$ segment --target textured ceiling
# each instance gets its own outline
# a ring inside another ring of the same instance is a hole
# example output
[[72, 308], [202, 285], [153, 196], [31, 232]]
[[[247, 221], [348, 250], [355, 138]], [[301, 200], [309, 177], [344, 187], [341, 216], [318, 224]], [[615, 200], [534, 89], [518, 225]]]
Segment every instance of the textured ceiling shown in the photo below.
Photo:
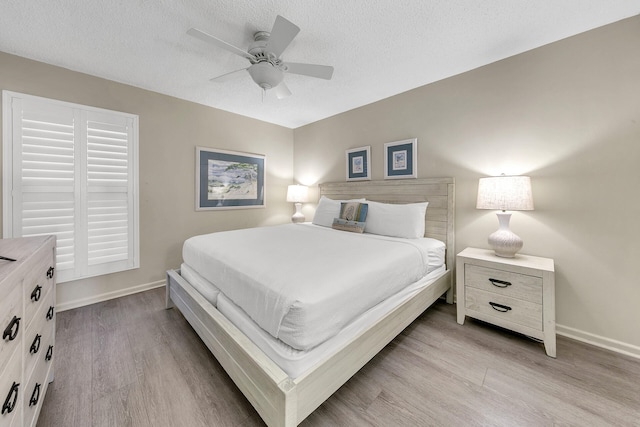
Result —
[[[10, 53], [158, 92], [292, 128], [304, 125], [600, 26], [640, 14], [640, 0], [317, 0], [70, 0], [24, 1], [0, 0], [0, 51]], [[331, 81], [290, 74], [284, 80], [294, 95], [279, 101], [270, 91], [263, 101], [261, 91], [246, 74], [225, 83], [211, 83], [209, 78], [250, 65], [245, 59], [189, 36], [185, 32], [191, 27], [196, 27], [243, 49], [248, 46], [255, 31], [270, 30], [278, 13], [298, 25], [302, 30], [282, 56], [285, 61], [315, 63], [336, 67]]]

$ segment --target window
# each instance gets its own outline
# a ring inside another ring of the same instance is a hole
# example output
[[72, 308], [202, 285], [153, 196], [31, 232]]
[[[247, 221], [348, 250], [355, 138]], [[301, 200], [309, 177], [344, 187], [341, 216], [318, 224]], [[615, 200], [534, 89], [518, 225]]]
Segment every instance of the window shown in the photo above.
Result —
[[6, 238], [54, 234], [57, 238], [57, 281], [62, 282], [135, 268], [139, 268], [138, 173], [138, 116], [89, 107], [7, 91], [3, 91], [3, 234]]

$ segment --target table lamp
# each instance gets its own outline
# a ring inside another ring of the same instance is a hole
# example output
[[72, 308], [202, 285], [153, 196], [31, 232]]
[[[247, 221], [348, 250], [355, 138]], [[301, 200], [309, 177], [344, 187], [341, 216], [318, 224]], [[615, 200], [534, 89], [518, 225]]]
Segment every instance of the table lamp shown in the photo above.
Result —
[[523, 240], [509, 229], [511, 214], [505, 211], [526, 210], [534, 210], [530, 176], [508, 176], [502, 175], [497, 177], [486, 177], [479, 180], [476, 209], [491, 209], [502, 210], [497, 213], [499, 224], [499, 229], [488, 237], [489, 244], [497, 256], [511, 258], [523, 247]]
[[293, 214], [291, 219], [293, 223], [299, 223], [305, 221], [305, 217], [301, 211], [302, 203], [307, 202], [308, 200], [308, 187], [301, 185], [289, 185], [287, 193], [287, 201], [295, 203], [296, 212]]

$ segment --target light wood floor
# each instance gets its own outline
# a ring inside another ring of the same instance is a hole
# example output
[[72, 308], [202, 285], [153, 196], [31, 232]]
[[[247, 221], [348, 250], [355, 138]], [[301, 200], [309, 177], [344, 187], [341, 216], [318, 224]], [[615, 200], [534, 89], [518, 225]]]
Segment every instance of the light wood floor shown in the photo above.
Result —
[[[541, 344], [518, 335], [469, 319], [462, 327], [455, 322], [455, 306], [437, 302], [308, 418], [301, 425], [308, 426], [545, 426], [565, 425], [586, 426], [640, 426], [640, 361], [558, 336], [557, 359], [547, 358]], [[178, 311], [164, 309], [164, 289], [158, 289], [57, 314], [56, 376], [47, 393], [38, 426], [262, 426], [262, 421], [227, 376]]]

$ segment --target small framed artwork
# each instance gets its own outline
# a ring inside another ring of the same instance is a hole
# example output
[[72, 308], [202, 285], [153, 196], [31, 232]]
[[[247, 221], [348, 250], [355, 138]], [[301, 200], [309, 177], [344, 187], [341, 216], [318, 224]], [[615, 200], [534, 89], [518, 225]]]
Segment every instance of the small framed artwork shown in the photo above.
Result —
[[384, 144], [384, 179], [390, 179], [417, 178], [417, 138], [387, 143]]
[[238, 209], [247, 208], [265, 208], [265, 181], [266, 159], [265, 155], [238, 152], [200, 147], [196, 147], [196, 210]]
[[370, 146], [362, 147], [346, 150], [345, 154], [346, 156], [346, 181], [371, 180], [370, 167]]

